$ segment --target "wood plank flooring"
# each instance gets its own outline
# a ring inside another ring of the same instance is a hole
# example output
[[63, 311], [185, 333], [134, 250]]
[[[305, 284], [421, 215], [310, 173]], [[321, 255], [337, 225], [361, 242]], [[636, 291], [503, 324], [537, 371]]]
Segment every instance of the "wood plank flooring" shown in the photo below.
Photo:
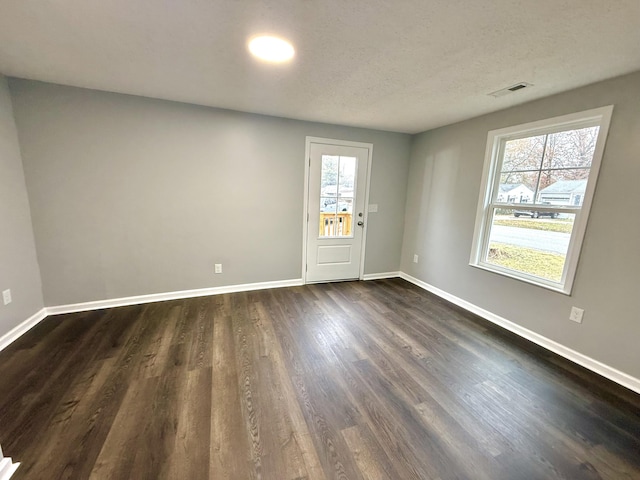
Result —
[[0, 441], [6, 454], [22, 463], [15, 479], [271, 479], [275, 480], [348, 479], [509, 479], [640, 479], [640, 396], [622, 388], [490, 324], [402, 280], [394, 279], [366, 282], [346, 282], [221, 295], [50, 317], [0, 353]]

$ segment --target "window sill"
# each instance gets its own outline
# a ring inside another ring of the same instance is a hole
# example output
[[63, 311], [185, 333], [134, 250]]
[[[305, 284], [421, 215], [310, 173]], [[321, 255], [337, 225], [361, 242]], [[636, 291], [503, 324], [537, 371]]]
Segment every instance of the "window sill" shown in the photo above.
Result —
[[571, 296], [571, 285], [554, 285], [544, 282], [544, 280], [531, 276], [520, 275], [512, 271], [487, 264], [481, 263], [469, 263], [470, 266], [482, 270], [529, 284], [569, 296]]

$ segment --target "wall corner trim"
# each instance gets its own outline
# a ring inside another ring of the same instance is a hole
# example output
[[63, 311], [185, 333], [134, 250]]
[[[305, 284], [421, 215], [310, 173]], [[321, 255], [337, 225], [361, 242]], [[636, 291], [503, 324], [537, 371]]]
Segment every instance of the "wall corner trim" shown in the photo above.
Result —
[[362, 280], [366, 281], [371, 280], [377, 280], [381, 279], [396, 278], [401, 276], [401, 272], [397, 271], [393, 272], [387, 272], [368, 274], [364, 274], [362, 278]]
[[436, 287], [403, 272], [399, 276], [405, 280], [487, 320], [571, 361], [635, 392], [640, 394], [640, 379], [618, 370], [561, 344], [497, 315]]
[[0, 337], [0, 351], [5, 348], [25, 333], [44, 319], [48, 314], [46, 308], [43, 308], [5, 334]]

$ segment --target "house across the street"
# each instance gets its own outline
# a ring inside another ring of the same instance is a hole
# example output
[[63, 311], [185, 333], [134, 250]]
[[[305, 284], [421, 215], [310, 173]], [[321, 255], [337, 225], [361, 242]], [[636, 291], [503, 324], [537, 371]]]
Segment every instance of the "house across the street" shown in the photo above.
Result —
[[587, 183], [587, 179], [581, 180], [566, 180], [558, 181], [543, 189], [539, 193], [539, 203], [548, 203], [554, 205], [565, 205], [578, 206], [582, 205]]
[[521, 184], [499, 184], [498, 202], [517, 203], [530, 203], [534, 195], [533, 191], [525, 185], [520, 183]]

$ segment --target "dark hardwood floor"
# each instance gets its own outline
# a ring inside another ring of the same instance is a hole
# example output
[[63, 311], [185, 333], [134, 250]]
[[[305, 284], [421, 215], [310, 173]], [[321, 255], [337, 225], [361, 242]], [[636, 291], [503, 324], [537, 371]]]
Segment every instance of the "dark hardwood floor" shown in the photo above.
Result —
[[640, 479], [640, 397], [476, 317], [400, 279], [316, 285], [204, 297], [50, 317], [0, 353], [0, 443], [7, 454], [22, 462], [15, 479], [272, 479], [276, 480], [329, 479]]

